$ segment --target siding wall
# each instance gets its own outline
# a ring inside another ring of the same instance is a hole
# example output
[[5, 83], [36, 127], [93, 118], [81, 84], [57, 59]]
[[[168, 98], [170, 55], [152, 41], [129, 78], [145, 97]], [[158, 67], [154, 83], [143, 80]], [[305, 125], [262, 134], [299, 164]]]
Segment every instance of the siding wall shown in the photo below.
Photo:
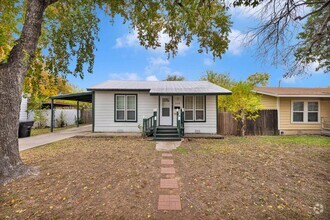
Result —
[[[143, 116], [148, 117], [152, 116], [153, 112], [153, 109], [159, 109], [158, 106], [159, 96], [150, 96], [149, 92], [122, 92], [100, 91], [95, 91], [95, 132], [140, 132], [138, 125], [142, 125], [143, 121]], [[137, 122], [114, 122], [114, 94], [137, 94], [138, 114], [138, 118]], [[217, 126], [216, 125], [216, 96], [206, 96], [206, 122], [193, 122], [185, 123], [185, 133], [216, 133]], [[174, 124], [176, 119], [176, 114], [173, 114], [173, 118]]]
[[28, 99], [23, 97], [22, 95], [22, 98], [20, 108], [19, 121], [24, 121], [28, 120], [28, 115], [27, 111], [28, 103]]
[[[95, 132], [140, 132], [138, 125], [142, 125], [143, 121], [143, 116], [148, 117], [152, 116], [153, 112], [153, 109], [158, 109], [158, 96], [150, 96], [149, 92], [122, 92], [100, 91], [95, 91]], [[137, 94], [137, 101], [138, 109], [137, 107], [138, 115], [137, 122], [114, 122], [114, 94]]]
[[263, 109], [269, 109], [276, 110], [277, 108], [277, 97], [270, 96], [266, 95], [262, 95], [261, 97], [261, 101], [262, 103]]
[[310, 98], [280, 98], [280, 130], [284, 132], [284, 134], [315, 134], [320, 133], [321, 127], [321, 123], [291, 123], [291, 101], [294, 100], [320, 100], [320, 117], [326, 117], [330, 118], [330, 99]]

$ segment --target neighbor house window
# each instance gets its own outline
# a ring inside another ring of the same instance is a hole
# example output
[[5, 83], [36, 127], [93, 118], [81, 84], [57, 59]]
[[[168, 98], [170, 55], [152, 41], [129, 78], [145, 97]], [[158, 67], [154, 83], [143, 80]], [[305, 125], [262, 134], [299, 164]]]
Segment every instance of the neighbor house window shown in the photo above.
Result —
[[137, 99], [136, 95], [115, 95], [115, 103], [116, 101], [115, 108], [115, 121], [136, 121], [137, 117]]
[[292, 104], [292, 122], [311, 123], [319, 122], [319, 101], [293, 101]]
[[185, 120], [186, 121], [205, 121], [205, 96], [185, 96], [184, 99]]

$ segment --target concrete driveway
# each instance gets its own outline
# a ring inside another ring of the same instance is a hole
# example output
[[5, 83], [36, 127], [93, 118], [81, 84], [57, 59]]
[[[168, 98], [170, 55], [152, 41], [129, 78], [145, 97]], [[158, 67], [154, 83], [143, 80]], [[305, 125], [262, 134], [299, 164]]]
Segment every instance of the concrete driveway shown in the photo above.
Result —
[[47, 144], [54, 142], [72, 137], [79, 135], [85, 135], [91, 133], [92, 129], [92, 125], [85, 125], [87, 126], [82, 126], [80, 127], [67, 129], [51, 133], [24, 138], [20, 138], [19, 141], [19, 150], [21, 151], [32, 148]]

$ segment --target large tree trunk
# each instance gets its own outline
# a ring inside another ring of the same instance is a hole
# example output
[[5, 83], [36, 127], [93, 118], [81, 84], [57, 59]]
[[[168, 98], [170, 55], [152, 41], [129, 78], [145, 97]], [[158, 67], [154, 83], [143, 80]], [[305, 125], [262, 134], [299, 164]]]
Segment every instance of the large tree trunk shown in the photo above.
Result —
[[43, 0], [28, 0], [26, 17], [20, 38], [12, 50], [6, 63], [0, 64], [0, 146], [0, 183], [4, 183], [13, 178], [27, 174], [31, 169], [23, 164], [19, 154], [18, 137], [19, 116], [22, 90], [24, 78], [33, 59], [37, 46], [38, 40], [40, 36], [44, 10], [52, 2]]

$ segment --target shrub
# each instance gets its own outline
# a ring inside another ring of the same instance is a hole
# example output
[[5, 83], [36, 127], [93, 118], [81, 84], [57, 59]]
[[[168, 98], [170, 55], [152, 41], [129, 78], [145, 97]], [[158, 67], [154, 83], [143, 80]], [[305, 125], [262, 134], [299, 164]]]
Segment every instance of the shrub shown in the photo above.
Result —
[[63, 111], [61, 111], [61, 113], [58, 119], [56, 119], [57, 127], [63, 127], [67, 126], [66, 119], [65, 121], [65, 116]]
[[47, 124], [47, 120], [46, 111], [45, 109], [36, 109], [38, 110], [34, 110], [34, 115], [35, 127], [38, 128], [45, 128]]

